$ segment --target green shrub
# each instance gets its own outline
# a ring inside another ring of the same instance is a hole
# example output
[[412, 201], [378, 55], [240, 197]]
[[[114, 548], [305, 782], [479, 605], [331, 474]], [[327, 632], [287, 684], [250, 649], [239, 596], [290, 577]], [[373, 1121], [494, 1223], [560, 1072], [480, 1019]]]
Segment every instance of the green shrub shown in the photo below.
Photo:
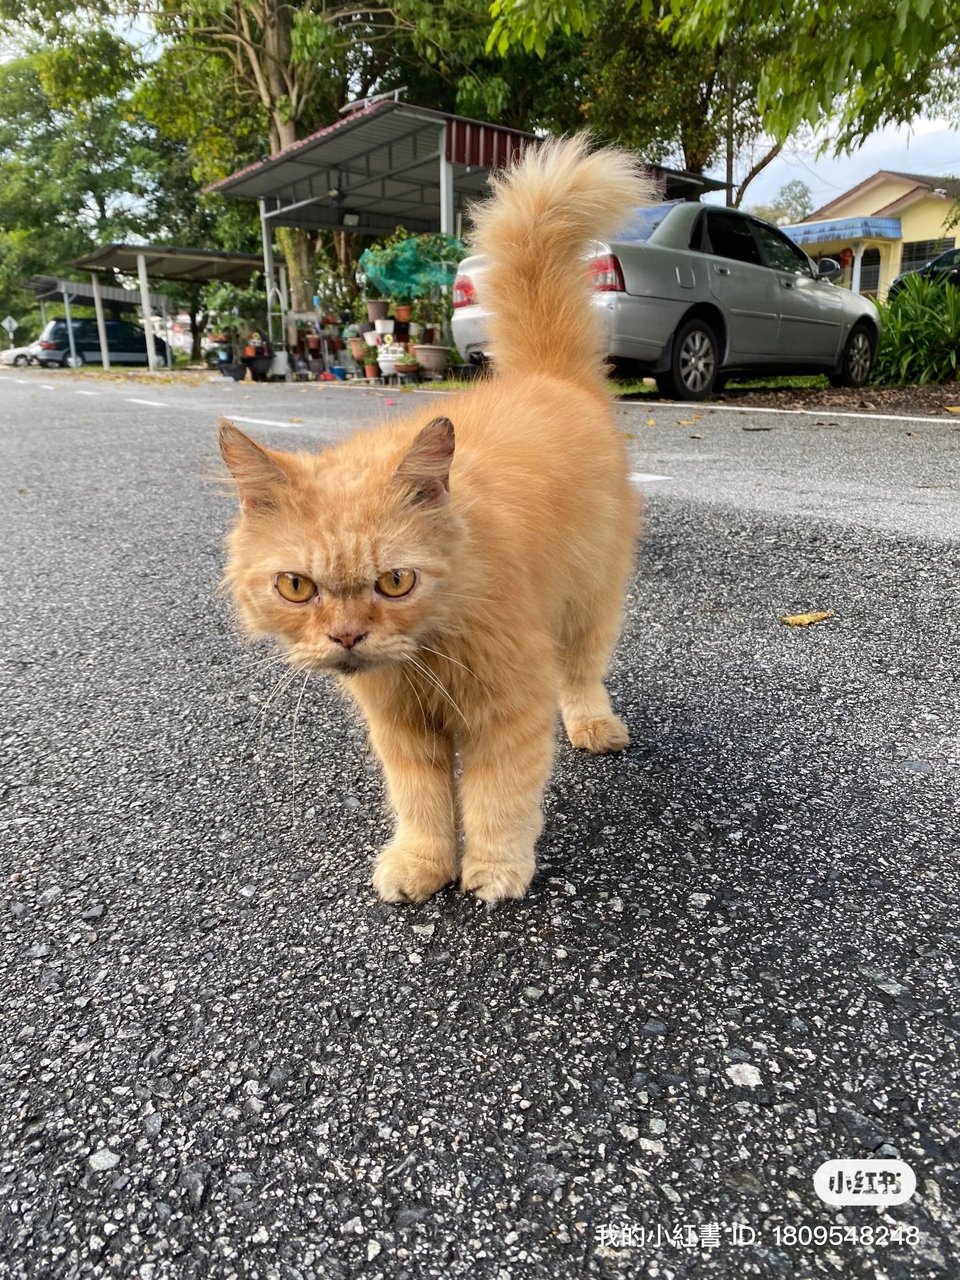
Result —
[[902, 288], [890, 303], [880, 305], [882, 333], [872, 376], [872, 382], [884, 384], [946, 382], [956, 378], [960, 361], [960, 289], [946, 283], [933, 281], [914, 274], [906, 277]]

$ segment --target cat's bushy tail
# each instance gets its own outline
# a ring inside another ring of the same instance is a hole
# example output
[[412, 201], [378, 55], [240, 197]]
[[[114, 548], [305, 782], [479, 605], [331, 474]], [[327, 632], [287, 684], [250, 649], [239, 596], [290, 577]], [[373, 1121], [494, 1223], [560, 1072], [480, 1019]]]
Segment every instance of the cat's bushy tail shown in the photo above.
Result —
[[475, 250], [487, 256], [488, 265], [480, 289], [480, 301], [491, 313], [489, 333], [496, 371], [509, 375], [540, 370], [599, 388], [605, 383], [602, 324], [591, 300], [585, 256], [590, 240], [610, 235], [624, 224], [631, 208], [652, 202], [652, 186], [641, 174], [637, 159], [625, 152], [608, 148], [591, 151], [589, 137], [581, 134], [565, 139], [549, 140], [538, 149], [529, 148], [518, 163], [493, 178], [494, 197], [473, 209]]

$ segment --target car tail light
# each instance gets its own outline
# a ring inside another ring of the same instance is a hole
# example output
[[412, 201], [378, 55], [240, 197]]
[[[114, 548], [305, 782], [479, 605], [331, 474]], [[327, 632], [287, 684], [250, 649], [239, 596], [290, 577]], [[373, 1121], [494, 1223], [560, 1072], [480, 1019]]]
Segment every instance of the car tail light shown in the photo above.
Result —
[[476, 292], [472, 281], [468, 275], [458, 275], [455, 280], [453, 290], [453, 309], [477, 304]]
[[590, 281], [593, 291], [608, 291], [625, 292], [625, 282], [620, 264], [615, 255], [609, 254], [599, 256], [591, 260], [589, 264]]
[[52, 341], [45, 340], [43, 341], [39, 341], [37, 345], [40, 349], [47, 350], [54, 350], [58, 349], [57, 345], [58, 344]]

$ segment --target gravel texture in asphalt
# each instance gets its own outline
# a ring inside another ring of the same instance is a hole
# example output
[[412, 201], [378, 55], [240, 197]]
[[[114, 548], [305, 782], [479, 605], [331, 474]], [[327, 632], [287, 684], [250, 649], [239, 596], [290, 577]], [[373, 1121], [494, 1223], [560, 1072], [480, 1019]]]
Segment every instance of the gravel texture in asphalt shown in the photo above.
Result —
[[[0, 372], [2, 611], [3, 1106], [0, 1112], [0, 1276], [18, 1277], [490, 1278], [859, 1276], [898, 1280], [959, 1275], [958, 1130], [958, 567], [960, 426], [632, 405], [619, 411], [646, 504], [645, 531], [610, 689], [634, 739], [624, 756], [594, 759], [560, 746], [534, 888], [525, 900], [489, 909], [451, 888], [421, 907], [386, 907], [369, 890], [370, 861], [388, 833], [381, 783], [361, 729], [323, 680], [277, 684], [282, 668], [237, 638], [217, 582], [232, 499], [216, 484], [215, 417], [225, 409], [267, 442], [287, 447], [327, 441], [412, 401], [343, 389], [127, 381]], [[813, 1173], [825, 1159], [906, 1160], [917, 1177], [916, 1195], [894, 1208], [830, 1208], [814, 1194]], [[778, 616], [813, 609], [834, 612], [819, 626], [790, 629]]]

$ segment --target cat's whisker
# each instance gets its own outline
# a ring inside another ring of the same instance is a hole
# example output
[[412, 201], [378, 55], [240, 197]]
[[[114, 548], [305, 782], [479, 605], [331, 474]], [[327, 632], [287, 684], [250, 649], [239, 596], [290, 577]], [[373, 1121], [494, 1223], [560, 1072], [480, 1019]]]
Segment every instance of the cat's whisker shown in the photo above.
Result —
[[298, 669], [294, 668], [281, 674], [260, 710], [258, 717], [260, 723], [257, 747], [257, 755], [262, 759], [262, 751], [263, 739], [266, 723], [266, 714], [270, 706], [278, 695], [285, 693], [298, 673]]
[[[296, 795], [296, 733], [301, 704], [308, 683], [312, 674], [308, 668], [304, 675], [304, 681], [299, 694], [294, 711], [291, 733], [291, 803], [295, 805]], [[296, 674], [303, 668], [298, 668]]]
[[[399, 668], [401, 674], [413, 692], [420, 708], [424, 730], [429, 733], [430, 731], [423, 703], [418, 693], [414, 684], [410, 679], [406, 672]], [[436, 735], [432, 733], [432, 747], [431, 766], [434, 766], [436, 762]]]
[[478, 681], [482, 685], [486, 687], [485, 683], [472, 668], [451, 656], [429, 646], [422, 644], [419, 647], [421, 651], [432, 653], [460, 667], [466, 671]]
[[437, 675], [413, 655], [408, 655], [407, 659], [438, 691], [460, 716], [464, 724], [468, 729], [472, 729], [472, 727], [461, 709]]

